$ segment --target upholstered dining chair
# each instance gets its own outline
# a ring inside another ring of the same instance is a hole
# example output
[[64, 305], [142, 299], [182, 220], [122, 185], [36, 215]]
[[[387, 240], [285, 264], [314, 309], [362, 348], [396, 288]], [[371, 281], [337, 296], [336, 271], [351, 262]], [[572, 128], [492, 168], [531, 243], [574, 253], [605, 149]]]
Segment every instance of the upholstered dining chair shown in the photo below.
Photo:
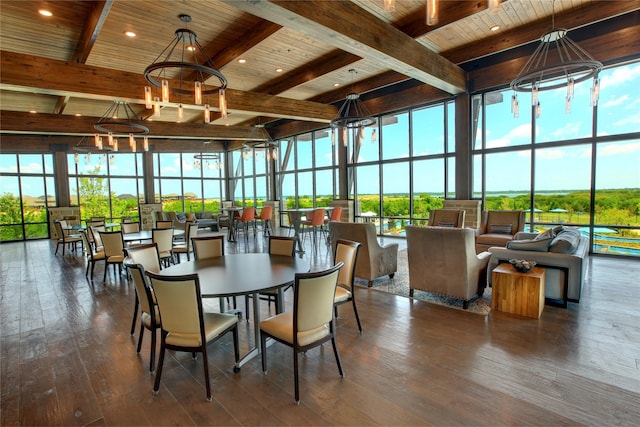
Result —
[[103, 281], [106, 280], [107, 271], [110, 264], [114, 266], [114, 276], [115, 274], [115, 267], [118, 266], [118, 270], [121, 274], [122, 269], [122, 265], [125, 258], [123, 237], [121, 231], [117, 231], [105, 232], [107, 231], [98, 233], [104, 249], [105, 261], [105, 266], [104, 270]]
[[173, 228], [173, 221], [169, 220], [157, 220], [155, 223], [155, 228], [160, 229]]
[[136, 352], [140, 353], [145, 328], [151, 332], [150, 360], [150, 373], [154, 373], [155, 369], [156, 332], [161, 326], [161, 320], [158, 308], [155, 302], [155, 296], [148, 282], [144, 266], [136, 263], [127, 263], [126, 266], [134, 282], [136, 290], [136, 307], [134, 313], [134, 325], [138, 309], [138, 302], [141, 313], [140, 331], [139, 335]]
[[102, 225], [90, 226], [88, 228], [89, 233], [88, 236], [90, 241], [93, 245], [96, 251], [103, 251], [103, 246], [102, 241], [100, 237], [100, 233], [107, 231], [103, 223]]
[[334, 256], [334, 264], [341, 262], [344, 264], [339, 273], [334, 302], [334, 312], [336, 319], [338, 316], [338, 306], [346, 303], [351, 302], [354, 312], [360, 334], [362, 329], [357, 309], [354, 288], [355, 270], [358, 253], [361, 245], [360, 243], [342, 239], [338, 239], [335, 247]]
[[186, 254], [187, 260], [188, 262], [190, 259], [190, 254], [193, 250], [192, 242], [191, 238], [197, 236], [198, 230], [198, 226], [195, 222], [189, 221], [189, 225], [185, 229], [184, 241], [178, 242], [173, 242], [173, 252], [175, 255], [177, 263], [180, 263], [180, 254]]
[[[146, 271], [157, 272], [161, 271], [161, 264], [157, 244], [155, 243], [148, 243], [142, 244], [127, 249], [127, 256], [133, 264], [140, 264]], [[136, 292], [133, 316], [131, 328], [131, 335], [133, 335], [135, 330], [135, 325], [137, 318], [139, 302], [138, 294]]]
[[303, 230], [306, 228], [312, 228], [313, 236], [313, 244], [317, 249], [317, 233], [319, 229], [321, 233], [324, 233], [325, 216], [326, 210], [323, 208], [318, 208], [313, 211], [310, 218], [304, 219], [301, 223]]
[[157, 244], [161, 262], [166, 266], [170, 265], [173, 261], [173, 228], [153, 228], [152, 231], [152, 241]]
[[334, 353], [340, 376], [344, 377], [335, 337], [334, 302], [336, 287], [339, 271], [344, 265], [340, 263], [323, 271], [307, 273], [299, 273], [295, 275], [293, 311], [285, 312], [260, 322], [260, 339], [263, 373], [267, 373], [267, 350], [266, 341], [268, 337], [293, 348], [294, 380], [295, 404], [299, 404], [300, 400], [299, 392], [298, 353], [305, 352], [330, 340], [332, 344]]
[[260, 215], [256, 218], [261, 221], [263, 231], [263, 235], [270, 236], [272, 231], [271, 221], [273, 210], [273, 206], [263, 206]]
[[105, 260], [105, 255], [103, 249], [96, 251], [93, 245], [92, 246], [88, 239], [88, 235], [86, 230], [80, 230], [80, 232], [88, 259], [87, 262], [87, 266], [85, 276], [89, 275], [89, 268], [91, 268], [91, 279], [93, 279], [94, 275], [95, 262]]
[[163, 276], [150, 272], [146, 272], [155, 294], [161, 319], [161, 348], [153, 391], [158, 395], [166, 349], [196, 353], [202, 353], [203, 360], [207, 400], [211, 401], [211, 393], [208, 364], [207, 344], [220, 338], [230, 331], [233, 335], [235, 363], [239, 362], [238, 329], [238, 321], [236, 315], [215, 313], [204, 313], [198, 274], [178, 276]]
[[[272, 255], [295, 256], [295, 246], [296, 242], [295, 238], [286, 236], [269, 236], [268, 247], [268, 253]], [[267, 301], [270, 309], [272, 302], [276, 307], [276, 314], [282, 312], [282, 307], [279, 307], [277, 297], [278, 293], [278, 289], [269, 289], [259, 293], [259, 299]], [[245, 298], [246, 320], [249, 321], [249, 298], [252, 298], [252, 295], [246, 294]], [[289, 286], [282, 290], [285, 291], [291, 286]]]
[[[224, 256], [224, 235], [217, 235], [215, 236], [202, 236], [192, 237], [191, 239], [193, 247], [194, 257], [195, 260]], [[235, 296], [232, 298], [234, 310], [237, 309], [237, 301]], [[226, 297], [227, 305], [230, 305], [230, 297]], [[220, 299], [222, 307], [222, 298], [221, 301]]]
[[122, 223], [121, 224], [121, 229], [123, 233], [123, 234], [138, 233], [140, 230], [140, 223], [136, 222], [124, 222]]
[[335, 206], [330, 212], [328, 216], [324, 220], [324, 225], [326, 225], [331, 221], [342, 221], [342, 216], [343, 208], [339, 206]]
[[235, 229], [237, 233], [241, 227], [245, 233], [245, 237], [248, 236], [249, 226], [250, 223], [253, 223], [254, 227], [254, 234], [255, 232], [255, 223], [256, 211], [255, 207], [245, 207], [242, 212], [242, 215], [235, 221], [240, 225]]
[[194, 255], [195, 260], [223, 256], [224, 256], [224, 235], [217, 235], [215, 236], [201, 236], [191, 237]]
[[460, 228], [464, 227], [465, 215], [465, 211], [458, 209], [435, 209], [430, 211], [429, 219], [427, 225], [432, 226], [449, 227]]
[[57, 255], [58, 250], [61, 245], [62, 247], [62, 255], [65, 256], [65, 247], [70, 246], [74, 252], [76, 250], [76, 246], [78, 242], [82, 244], [82, 237], [78, 234], [73, 234], [67, 233], [63, 228], [63, 223], [59, 220], [54, 222], [54, 223], [58, 237], [57, 241], [56, 250], [54, 255]]

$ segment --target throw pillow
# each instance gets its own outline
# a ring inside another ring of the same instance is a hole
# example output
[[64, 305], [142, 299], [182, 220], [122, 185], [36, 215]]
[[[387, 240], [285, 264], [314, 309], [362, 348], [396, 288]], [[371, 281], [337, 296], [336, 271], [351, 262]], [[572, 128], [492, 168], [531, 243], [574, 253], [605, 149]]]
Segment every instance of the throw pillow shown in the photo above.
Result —
[[536, 236], [534, 240], [539, 240], [552, 239], [555, 237], [556, 233], [554, 232], [554, 228], [550, 228], [548, 229]]
[[176, 216], [179, 221], [186, 221], [186, 219], [187, 219], [185, 214], [183, 213], [177, 213]]
[[550, 243], [552, 240], [551, 238], [541, 239], [537, 239], [523, 240], [514, 240], [507, 243], [506, 247], [509, 249], [517, 250], [532, 251], [547, 252], [549, 248]]
[[576, 229], [564, 228], [551, 242], [549, 248], [549, 252], [560, 253], [571, 253], [575, 252], [579, 244], [580, 238], [580, 232]]
[[442, 227], [449, 227], [451, 228], [455, 227], [455, 223], [451, 222], [445, 222], [439, 221], [437, 224], [437, 226]]
[[489, 229], [489, 233], [504, 234], [512, 234], [512, 225], [510, 224], [502, 225], [504, 224], [490, 224]]

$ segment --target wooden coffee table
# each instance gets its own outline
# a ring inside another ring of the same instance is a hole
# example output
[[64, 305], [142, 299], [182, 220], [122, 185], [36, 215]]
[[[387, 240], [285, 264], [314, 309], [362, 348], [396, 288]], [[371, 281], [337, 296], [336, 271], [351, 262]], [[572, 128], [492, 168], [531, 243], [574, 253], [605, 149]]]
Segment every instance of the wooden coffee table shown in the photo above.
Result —
[[536, 267], [532, 268], [529, 272], [525, 273], [519, 272], [510, 264], [503, 264], [498, 265], [492, 272], [492, 309], [500, 311], [532, 318], [538, 319], [543, 311], [545, 302], [545, 269]]

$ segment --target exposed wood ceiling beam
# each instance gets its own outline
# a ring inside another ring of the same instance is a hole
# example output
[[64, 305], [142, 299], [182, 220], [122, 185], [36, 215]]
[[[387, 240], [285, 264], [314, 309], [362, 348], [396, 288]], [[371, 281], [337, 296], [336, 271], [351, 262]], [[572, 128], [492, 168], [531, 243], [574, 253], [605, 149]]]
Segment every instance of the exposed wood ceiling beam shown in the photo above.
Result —
[[94, 1], [91, 12], [85, 21], [82, 30], [76, 49], [71, 60], [78, 63], [84, 64], [86, 61], [95, 43], [113, 4], [113, 0]]
[[466, 91], [465, 72], [454, 64], [419, 43], [404, 33], [350, 2], [330, 2], [314, 0], [304, 1], [263, 1], [241, 2], [233, 0], [223, 0], [230, 5], [302, 33], [361, 57], [376, 61], [386, 67], [453, 94]]
[[[4, 51], [0, 51], [1, 62], [0, 89], [34, 92], [56, 95], [68, 95], [73, 97], [103, 99], [111, 101], [115, 98], [135, 103], [143, 104], [142, 96], [146, 82], [143, 75], [81, 64], [69, 63], [62, 61]], [[337, 113], [337, 107], [313, 102], [237, 90], [227, 89], [226, 94], [229, 112], [258, 114], [263, 116], [316, 121], [328, 123]], [[217, 97], [211, 105], [217, 108]]]
[[[41, 113], [37, 114], [9, 111], [3, 111], [0, 126], [0, 131], [4, 134], [64, 134], [89, 135], [95, 132], [94, 128], [95, 118], [89, 117], [79, 117], [68, 115], [45, 114]], [[248, 141], [269, 140], [269, 134], [262, 128], [239, 126], [207, 125], [203, 124], [177, 123], [152, 121], [144, 123], [149, 129], [149, 138], [155, 138], [164, 137], [168, 138], [187, 139], [234, 140]]]
[[[442, 53], [444, 57], [457, 64], [463, 63], [489, 55], [498, 53], [539, 39], [544, 32], [551, 29], [551, 21], [548, 17], [522, 26], [501, 32], [495, 35]], [[593, 2], [584, 7], [573, 9], [557, 14], [555, 18], [556, 26], [570, 30], [601, 21], [610, 18], [635, 11], [640, 9], [640, 0], [630, 0], [626, 1], [607, 1], [606, 9], [600, 2]]]
[[56, 114], [62, 114], [68, 103], [70, 99], [70, 96], [59, 96], [57, 99], [54, 109], [53, 113]]
[[[220, 69], [231, 62], [240, 57], [249, 50], [262, 42], [282, 28], [282, 26], [259, 18], [259, 22], [245, 31], [241, 37], [239, 37], [237, 42], [229, 46], [226, 46], [217, 53], [211, 56], [213, 64]], [[207, 46], [204, 50], [208, 51]]]

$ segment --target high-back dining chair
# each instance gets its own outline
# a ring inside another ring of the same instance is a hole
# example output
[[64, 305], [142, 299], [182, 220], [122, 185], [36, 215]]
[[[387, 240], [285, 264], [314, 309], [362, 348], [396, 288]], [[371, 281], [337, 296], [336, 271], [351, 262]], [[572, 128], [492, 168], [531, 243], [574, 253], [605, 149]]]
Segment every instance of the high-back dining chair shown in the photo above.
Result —
[[[224, 256], [224, 235], [218, 235], [216, 236], [200, 236], [191, 238], [192, 244], [193, 245], [194, 259], [204, 259]], [[237, 301], [235, 296], [232, 298], [234, 310], [237, 308]], [[226, 297], [227, 306], [230, 304], [230, 297]], [[221, 307], [223, 306], [221, 298], [220, 300]]]
[[362, 329], [357, 309], [354, 288], [355, 269], [356, 265], [357, 257], [361, 244], [357, 242], [350, 241], [338, 238], [334, 253], [334, 264], [341, 262], [345, 265], [340, 269], [334, 302], [334, 312], [336, 319], [338, 316], [338, 306], [351, 301], [358, 327], [360, 333], [362, 333]]
[[136, 300], [132, 330], [132, 335], [139, 304], [141, 315], [140, 330], [136, 352], [140, 353], [145, 328], [149, 330], [151, 334], [150, 359], [150, 366], [149, 370], [152, 374], [155, 370], [156, 330], [161, 327], [161, 320], [157, 304], [155, 302], [155, 296], [148, 282], [144, 266], [136, 263], [127, 263], [126, 266], [134, 282], [136, 290]]
[[193, 250], [192, 242], [191, 238], [197, 236], [198, 230], [198, 225], [192, 221], [188, 221], [188, 225], [185, 230], [184, 241], [180, 242], [174, 242], [173, 247], [173, 252], [176, 256], [176, 260], [179, 264], [180, 260], [180, 254], [185, 253], [188, 261], [190, 260], [190, 254]]
[[[273, 255], [294, 256], [295, 254], [295, 247], [296, 241], [294, 237], [280, 236], [269, 236], [268, 249], [269, 254]], [[282, 312], [282, 307], [279, 306], [277, 297], [278, 293], [278, 289], [269, 289], [259, 293], [259, 297], [261, 300], [268, 301], [268, 305], [270, 309], [272, 302], [276, 307], [276, 314]], [[252, 295], [248, 294], [245, 297], [246, 320], [249, 320], [249, 298], [252, 298]], [[285, 291], [291, 286], [289, 286], [282, 290]]]
[[[242, 214], [236, 221], [242, 228], [246, 236], [248, 235], [249, 225], [252, 222], [254, 226], [254, 234], [255, 232], [255, 223], [256, 211], [255, 207], [245, 207], [242, 212]], [[236, 226], [236, 233], [238, 232], [239, 228]]]
[[88, 236], [92, 242], [96, 251], [104, 251], [103, 246], [101, 238], [100, 233], [106, 232], [106, 229], [104, 225], [92, 226], [88, 227], [88, 228], [90, 234]]
[[105, 259], [105, 255], [103, 250], [97, 251], [94, 248], [91, 244], [88, 239], [88, 235], [86, 230], [80, 230], [81, 237], [83, 240], [83, 244], [85, 248], [85, 251], [88, 257], [86, 269], [85, 276], [87, 276], [89, 272], [89, 268], [91, 267], [91, 280], [94, 276], [94, 270], [96, 261], [101, 261]]
[[324, 232], [323, 227], [325, 223], [325, 216], [326, 210], [323, 208], [318, 208], [313, 211], [310, 218], [306, 219], [301, 222], [303, 228], [307, 228], [311, 227], [313, 232], [313, 241], [314, 247], [317, 247], [317, 233], [319, 229], [323, 234]]
[[207, 401], [211, 400], [207, 350], [207, 344], [216, 340], [229, 332], [233, 332], [235, 362], [239, 362], [239, 355], [237, 319], [236, 315], [204, 312], [202, 302], [199, 279], [197, 274], [178, 276], [163, 276], [150, 272], [146, 272], [155, 294], [161, 319], [161, 347], [160, 354], [153, 391], [158, 395], [166, 349], [196, 353], [202, 353], [207, 397]]
[[158, 245], [158, 250], [161, 262], [163, 262], [167, 267], [173, 260], [173, 228], [153, 228], [152, 231], [152, 241]]
[[125, 234], [138, 233], [140, 230], [140, 223], [136, 222], [124, 222], [122, 223], [121, 224], [121, 229], [124, 235]]
[[155, 228], [160, 229], [173, 228], [173, 221], [169, 220], [157, 220], [155, 223]]
[[53, 255], [57, 255], [58, 250], [59, 246], [62, 246], [62, 255], [65, 256], [65, 248], [68, 244], [75, 252], [77, 243], [80, 242], [82, 246], [82, 239], [80, 234], [71, 234], [66, 233], [62, 225], [67, 223], [62, 220], [58, 220], [54, 222], [54, 224], [58, 237], [55, 254]]
[[[146, 271], [150, 271], [155, 273], [161, 271], [161, 264], [157, 244], [155, 243], [147, 243], [128, 248], [127, 252], [132, 264], [140, 264]], [[137, 317], [139, 301], [138, 293], [136, 293], [131, 331], [131, 335], [134, 334]], [[142, 339], [142, 331], [141, 333], [140, 340]], [[155, 296], [154, 298], [154, 305], [155, 303]]]
[[103, 281], [106, 280], [107, 271], [110, 264], [114, 266], [114, 276], [115, 274], [115, 267], [117, 264], [119, 273], [122, 271], [122, 265], [125, 258], [124, 249], [124, 242], [121, 230], [108, 232], [98, 232], [103, 245], [105, 257], [105, 266], [104, 270]]
[[273, 211], [273, 206], [263, 206], [259, 217], [257, 217], [261, 222], [262, 227], [263, 231], [263, 235], [271, 235], [272, 228], [271, 223], [271, 219]]
[[295, 275], [293, 311], [282, 313], [260, 322], [262, 366], [263, 372], [267, 373], [267, 350], [266, 341], [269, 337], [292, 348], [294, 353], [294, 383], [295, 401], [298, 405], [300, 401], [299, 392], [298, 353], [305, 352], [330, 340], [332, 344], [334, 353], [340, 376], [344, 377], [335, 337], [334, 302], [336, 287], [339, 271], [344, 265], [340, 263], [324, 271], [305, 273], [299, 273]]
[[194, 256], [195, 259], [201, 259], [224, 256], [224, 235], [217, 235], [215, 236], [202, 236], [192, 237], [190, 240], [192, 241]]

